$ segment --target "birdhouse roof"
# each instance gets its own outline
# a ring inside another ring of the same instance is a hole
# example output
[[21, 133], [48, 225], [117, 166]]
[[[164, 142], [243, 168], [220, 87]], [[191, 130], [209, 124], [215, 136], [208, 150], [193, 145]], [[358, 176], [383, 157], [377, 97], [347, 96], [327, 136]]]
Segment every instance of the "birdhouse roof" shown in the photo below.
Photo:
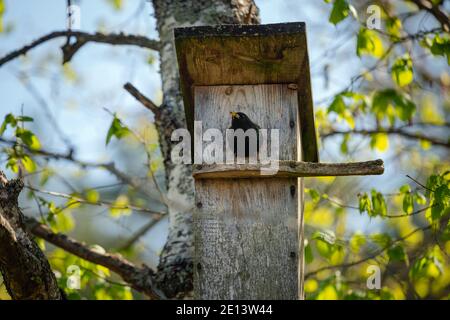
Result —
[[195, 86], [236, 85], [279, 84], [290, 84], [298, 90], [298, 108], [300, 123], [302, 154], [302, 161], [318, 162], [317, 139], [315, 129], [305, 25], [303, 22], [293, 23], [272, 24], [264, 25], [226, 25], [177, 28], [174, 31], [180, 78], [181, 89], [183, 93], [186, 118], [188, 130], [193, 134], [194, 116], [194, 95], [193, 90]]

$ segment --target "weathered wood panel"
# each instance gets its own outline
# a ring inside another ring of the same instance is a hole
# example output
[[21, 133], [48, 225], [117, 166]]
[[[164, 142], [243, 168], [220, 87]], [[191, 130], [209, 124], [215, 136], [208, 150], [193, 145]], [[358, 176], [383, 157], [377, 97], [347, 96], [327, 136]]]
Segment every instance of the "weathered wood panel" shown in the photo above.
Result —
[[197, 209], [194, 215], [194, 239], [195, 243], [194, 264], [194, 287], [195, 297], [201, 299], [297, 299], [298, 285], [298, 258], [299, 244], [298, 240], [297, 191], [297, 179], [272, 179], [224, 180], [196, 180], [196, 199]]
[[[194, 239], [195, 243], [194, 264], [194, 288], [195, 296], [200, 299], [298, 299], [298, 266], [299, 262], [298, 219], [298, 187], [296, 178], [277, 178], [259, 179], [208, 179], [196, 180], [196, 210], [194, 214]], [[230, 111], [238, 111], [246, 113], [252, 120], [263, 128], [280, 128], [280, 154], [282, 159], [291, 160], [298, 160], [297, 134], [297, 92], [286, 85], [247, 85], [245, 86], [217, 86], [195, 88], [195, 120], [203, 120], [203, 129], [216, 128], [225, 131], [231, 124]]]
[[243, 85], [241, 86], [201, 86], [195, 88], [195, 98], [196, 102], [195, 121], [203, 121], [203, 133], [209, 128], [216, 128], [220, 130], [225, 138], [225, 130], [231, 126], [231, 111], [243, 112], [255, 123], [264, 129], [279, 129], [280, 159], [287, 160], [297, 160], [297, 140], [296, 142], [298, 121], [297, 112], [297, 90], [289, 89], [289, 85]]
[[304, 22], [258, 25], [231, 25], [203, 26], [174, 29], [182, 92], [188, 129], [193, 133], [194, 105], [194, 88], [199, 86], [230, 85], [270, 84], [274, 83], [293, 84], [298, 88], [298, 101], [297, 106], [301, 123], [301, 131], [304, 150], [302, 157], [303, 161], [318, 162], [318, 153], [315, 130], [308, 56], [307, 51], [306, 30]]

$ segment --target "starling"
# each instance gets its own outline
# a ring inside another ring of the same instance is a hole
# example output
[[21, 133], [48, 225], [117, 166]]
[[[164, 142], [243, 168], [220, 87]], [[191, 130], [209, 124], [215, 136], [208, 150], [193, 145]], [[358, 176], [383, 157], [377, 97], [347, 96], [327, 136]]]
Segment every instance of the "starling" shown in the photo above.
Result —
[[[241, 129], [245, 132], [249, 129], [254, 129], [256, 132], [256, 141], [257, 143], [256, 148], [256, 152], [259, 153], [259, 132], [260, 126], [252, 122], [246, 114], [241, 112], [229, 112], [232, 118], [231, 125], [230, 129], [236, 130]], [[245, 157], [253, 156], [256, 154], [250, 154], [249, 141], [250, 139], [247, 135], [245, 138]], [[234, 138], [234, 153], [237, 157], [237, 147], [238, 143], [236, 135]]]

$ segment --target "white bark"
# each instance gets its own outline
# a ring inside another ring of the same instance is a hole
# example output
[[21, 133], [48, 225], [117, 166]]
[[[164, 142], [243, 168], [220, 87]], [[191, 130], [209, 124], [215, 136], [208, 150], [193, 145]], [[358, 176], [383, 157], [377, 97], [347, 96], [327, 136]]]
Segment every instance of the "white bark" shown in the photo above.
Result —
[[185, 127], [185, 121], [183, 105], [179, 85], [179, 81], [173, 36], [173, 28], [179, 27], [202, 25], [259, 23], [258, 10], [253, 0], [188, 0], [184, 1], [166, 0], [152, 0], [154, 7], [161, 44], [160, 52], [162, 87], [164, 95], [163, 104], [161, 108], [161, 115], [156, 118], [156, 122], [160, 135], [160, 143], [166, 169], [168, 206], [170, 223], [168, 240], [161, 254], [160, 263], [158, 267], [158, 284], [168, 297], [181, 297], [192, 291], [192, 275], [193, 269], [192, 262], [193, 254], [192, 231], [192, 211], [194, 203], [194, 187], [190, 165], [174, 165], [170, 160], [170, 152], [172, 145], [170, 137], [173, 130], [180, 127]]

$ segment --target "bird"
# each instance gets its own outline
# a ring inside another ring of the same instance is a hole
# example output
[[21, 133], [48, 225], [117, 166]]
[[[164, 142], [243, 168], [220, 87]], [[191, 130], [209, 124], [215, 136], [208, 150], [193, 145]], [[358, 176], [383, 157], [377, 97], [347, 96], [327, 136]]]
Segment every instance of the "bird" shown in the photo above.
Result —
[[[235, 112], [230, 112], [231, 118], [231, 125], [230, 129], [236, 130], [241, 129], [246, 133], [247, 130], [252, 129], [256, 130], [256, 153], [260, 152], [259, 151], [259, 132], [260, 126], [251, 121], [249, 117], [245, 113], [241, 112]], [[247, 135], [245, 138], [245, 157], [247, 158], [251, 156], [255, 156], [255, 154], [250, 154], [249, 142], [249, 138]], [[234, 153], [237, 157], [237, 146], [238, 144], [236, 135], [234, 138]]]

